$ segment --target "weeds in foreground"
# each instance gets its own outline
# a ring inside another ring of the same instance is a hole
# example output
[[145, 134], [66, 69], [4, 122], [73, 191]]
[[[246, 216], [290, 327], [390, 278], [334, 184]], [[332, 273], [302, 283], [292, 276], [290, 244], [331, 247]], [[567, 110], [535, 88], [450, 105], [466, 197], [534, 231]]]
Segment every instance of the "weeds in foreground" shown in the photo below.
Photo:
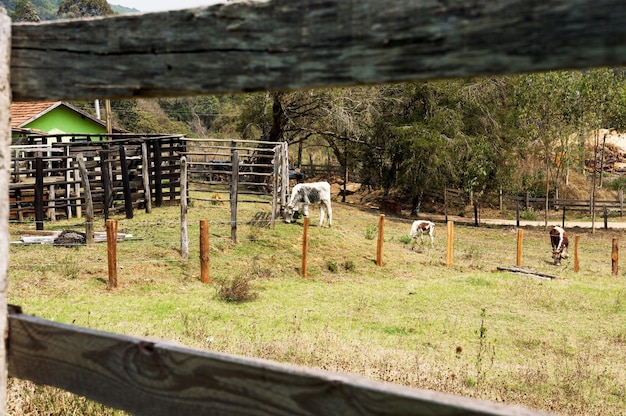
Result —
[[487, 330], [485, 322], [486, 311], [484, 307], [481, 311], [481, 320], [480, 327], [478, 331], [478, 349], [475, 363], [476, 371], [476, 381], [468, 379], [468, 384], [473, 385], [477, 385], [481, 383], [485, 380], [488, 370], [492, 368], [495, 360], [495, 347], [492, 342], [487, 340]]

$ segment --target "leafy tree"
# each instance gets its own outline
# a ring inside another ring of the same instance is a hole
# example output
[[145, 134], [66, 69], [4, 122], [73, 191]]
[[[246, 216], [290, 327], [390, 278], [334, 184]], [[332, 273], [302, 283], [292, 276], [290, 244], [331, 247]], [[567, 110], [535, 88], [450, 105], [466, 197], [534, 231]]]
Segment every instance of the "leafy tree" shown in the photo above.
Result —
[[57, 15], [61, 18], [73, 19], [83, 17], [112, 15], [115, 14], [106, 0], [60, 0]]
[[30, 0], [17, 0], [15, 7], [15, 11], [11, 15], [12, 20], [18, 22], [40, 22], [41, 20], [34, 6]]

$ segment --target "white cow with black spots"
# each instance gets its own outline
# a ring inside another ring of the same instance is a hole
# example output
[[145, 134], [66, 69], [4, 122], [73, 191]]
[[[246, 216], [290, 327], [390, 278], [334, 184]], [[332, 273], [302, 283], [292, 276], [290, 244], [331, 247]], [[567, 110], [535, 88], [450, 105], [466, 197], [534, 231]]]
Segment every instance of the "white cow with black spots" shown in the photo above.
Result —
[[331, 199], [330, 184], [327, 182], [316, 182], [314, 183], [300, 183], [295, 185], [292, 190], [291, 198], [284, 211], [285, 217], [285, 222], [289, 223], [293, 220], [293, 216], [296, 211], [302, 212], [304, 216], [308, 216], [308, 208], [309, 204], [319, 204], [320, 208], [320, 221], [319, 225], [321, 228], [327, 216], [329, 227], [332, 227], [332, 216]]

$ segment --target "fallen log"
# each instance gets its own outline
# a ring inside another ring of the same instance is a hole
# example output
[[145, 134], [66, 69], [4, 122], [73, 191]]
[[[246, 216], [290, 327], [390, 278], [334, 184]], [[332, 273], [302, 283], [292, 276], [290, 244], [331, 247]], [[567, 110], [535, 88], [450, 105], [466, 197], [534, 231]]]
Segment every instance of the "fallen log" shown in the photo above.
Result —
[[546, 280], [552, 280], [557, 278], [557, 276], [528, 269], [516, 266], [505, 267], [503, 266], [498, 266], [496, 270], [504, 271], [508, 271], [514, 273], [526, 275], [533, 277], [535, 277]]

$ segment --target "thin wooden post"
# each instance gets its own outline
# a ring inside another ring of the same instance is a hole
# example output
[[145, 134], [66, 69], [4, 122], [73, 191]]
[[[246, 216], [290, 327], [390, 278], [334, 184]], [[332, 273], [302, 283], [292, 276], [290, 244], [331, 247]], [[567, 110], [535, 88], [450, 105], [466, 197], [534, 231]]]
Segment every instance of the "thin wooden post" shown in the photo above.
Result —
[[144, 192], [144, 200], [146, 213], [152, 213], [151, 188], [150, 179], [149, 158], [147, 145], [145, 141], [141, 143], [142, 155], [142, 176]]
[[73, 212], [72, 214], [71, 191], [71, 187], [70, 183], [72, 179], [71, 176], [72, 168], [71, 170], [71, 165], [70, 150], [69, 146], [64, 148], [65, 166], [66, 170], [65, 173], [65, 182], [66, 180], [65, 189], [65, 197], [67, 202], [66, 211], [67, 220], [72, 219]]
[[448, 192], [447, 193], [447, 188], [444, 188], [444, 212], [446, 224], [448, 221], [448, 200], [447, 196]]
[[124, 202], [126, 218], [131, 220], [134, 216], [133, 209], [132, 192], [130, 186], [130, 182], [128, 166], [125, 147], [124, 145], [119, 146], [120, 163], [122, 178], [123, 186]]
[[624, 194], [624, 190], [622, 189], [620, 189], [619, 194], [620, 212], [620, 217], [623, 216], [623, 212]]
[[109, 288], [118, 288], [117, 271], [117, 258], [116, 253], [117, 241], [118, 221], [110, 219], [106, 221], [107, 247], [108, 266], [109, 284]]
[[503, 210], [503, 191], [500, 187], [499, 194], [499, 209], [501, 213]]
[[309, 224], [310, 220], [309, 217], [304, 217], [303, 237], [302, 256], [302, 263], [301, 274], [303, 278], [307, 278], [307, 261], [309, 238], [308, 239]]
[[51, 222], [55, 222], [56, 220], [56, 191], [54, 183], [49, 185], [48, 208], [48, 217]]
[[40, 153], [38, 153], [35, 162], [36, 177], [35, 182], [35, 206], [36, 228], [38, 230], [44, 230], [43, 198], [44, 188], [43, 165], [43, 161]]
[[520, 216], [519, 201], [517, 201], [516, 204], [516, 227], [520, 228]]
[[606, 205], [604, 205], [603, 210], [604, 224], [604, 228], [605, 230], [608, 229], [608, 211]]
[[[94, 243], [94, 217], [93, 202], [89, 179], [83, 155], [82, 153], [78, 153], [76, 157], [79, 167], [80, 174], [83, 184], [85, 198], [86, 212], [85, 224], [86, 240], [86, 244], [90, 245]], [[77, 201], [77, 206], [80, 206], [80, 200]]]
[[523, 229], [518, 229], [517, 238], [517, 259], [516, 263], [517, 267], [521, 267], [522, 265], [523, 242]]
[[376, 264], [382, 268], [383, 262], [383, 253], [384, 231], [384, 223], [385, 215], [381, 214], [379, 218], [378, 232], [377, 247], [377, 251]]
[[616, 236], [612, 240], [612, 272], [613, 276], [617, 276], [618, 274], [618, 264], [619, 240]]
[[155, 206], [160, 207], [163, 201], [162, 180], [162, 162], [161, 147], [159, 139], [152, 141], [153, 146], [154, 162], [154, 175], [155, 197]]
[[579, 272], [580, 268], [579, 261], [579, 246], [580, 236], [576, 234], [574, 241], [574, 272]]
[[232, 174], [231, 178], [230, 195], [231, 223], [231, 238], [233, 243], [237, 243], [237, 216], [238, 194], [239, 172], [239, 154], [237, 150], [233, 150], [231, 154]]
[[109, 217], [109, 209], [112, 204], [112, 189], [111, 178], [110, 165], [108, 160], [110, 156], [109, 152], [107, 150], [103, 150], [99, 152], [100, 157], [101, 173], [101, 178], [103, 186], [103, 204], [104, 216], [105, 222]]
[[562, 216], [562, 228], [565, 228], [565, 223], [566, 211], [566, 207], [564, 204], [562, 211], [563, 211]]
[[[9, 176], [11, 156], [9, 146], [11, 142], [10, 109], [11, 99], [10, 76], [11, 21], [9, 17], [0, 13], [0, 165], [0, 222], [0, 235], [2, 235], [2, 244], [0, 244], [0, 334], [4, 334], [4, 338], [8, 333], [7, 322], [7, 281], [9, 262]], [[6, 411], [7, 391], [7, 375], [6, 342], [0, 342], [0, 415], [4, 415]]]
[[453, 263], [453, 246], [454, 226], [454, 222], [452, 221], [448, 221], [447, 224], [447, 248], [446, 263], [447, 267], [452, 267]]
[[474, 208], [475, 226], [478, 227], [479, 225], [479, 212], [477, 203], [474, 203]]
[[209, 231], [208, 220], [200, 220], [200, 255], [201, 277], [201, 282], [207, 284], [210, 282], [210, 254]]
[[187, 193], [187, 168], [188, 166], [186, 157], [182, 156], [180, 162], [180, 195], [181, 229], [181, 257], [186, 260], [188, 259], [189, 251], [188, 224], [187, 219], [188, 208]]

